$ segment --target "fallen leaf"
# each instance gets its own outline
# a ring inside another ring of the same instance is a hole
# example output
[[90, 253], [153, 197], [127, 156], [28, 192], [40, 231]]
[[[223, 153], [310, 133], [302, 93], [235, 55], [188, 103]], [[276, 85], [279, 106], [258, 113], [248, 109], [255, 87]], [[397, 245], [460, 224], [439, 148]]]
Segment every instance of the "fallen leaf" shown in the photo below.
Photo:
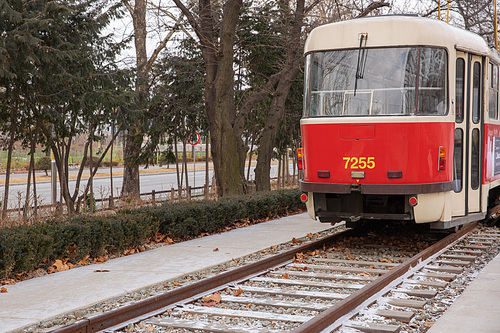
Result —
[[387, 259], [382, 259], [381, 262], [391, 263], [393, 262]]
[[174, 242], [170, 237], [166, 237], [166, 243], [171, 244], [175, 243]]
[[235, 296], [238, 296], [242, 294], [243, 292], [244, 291], [240, 288], [236, 289], [238, 290], [231, 290]]
[[313, 235], [312, 233], [309, 233], [305, 236], [310, 237], [314, 236]]
[[88, 263], [87, 261], [90, 257], [90, 255], [87, 255], [77, 263], [80, 265], [87, 265]]
[[8, 293], [7, 289], [4, 287], [3, 286], [0, 290], [0, 293]]
[[57, 272], [61, 272], [64, 271], [69, 270], [69, 268], [62, 260], [58, 259], [54, 262], [53, 266], [55, 267], [55, 268]]
[[289, 274], [288, 273], [284, 273], [282, 277], [284, 279], [289, 279]]
[[426, 322], [425, 321], [424, 326], [429, 327], [430, 327], [434, 325], [434, 322]]
[[94, 272], [100, 273], [104, 272], [108, 272], [110, 271], [105, 269], [103, 270], [97, 269], [99, 270], [94, 270]]
[[7, 279], [5, 280], [0, 280], [0, 285], [15, 285], [16, 283], [17, 282], [13, 279]]
[[204, 296], [203, 298], [206, 303], [207, 301], [207, 303], [212, 301], [216, 303], [220, 303], [221, 299], [221, 294], [220, 296], [219, 292], [216, 292], [208, 296]]
[[216, 248], [212, 250], [215, 252], [220, 250], [218, 249], [220, 248]]
[[108, 256], [103, 256], [96, 258], [96, 260], [98, 263], [102, 263], [106, 261], [108, 258]]
[[178, 282], [173, 282], [173, 286], [175, 287], [180, 285], [180, 283]]
[[292, 238], [292, 244], [299, 244], [303, 242], [302, 240], [297, 240], [296, 238]]
[[67, 253], [70, 254], [70, 255], [75, 253], [78, 247], [75, 243], [74, 245], [68, 247], [67, 249]]
[[276, 250], [277, 249], [276, 246], [275, 247], [274, 245], [270, 247], [272, 251], [273, 250]]
[[155, 327], [152, 325], [151, 325], [146, 328], [147, 332], [151, 332], [154, 331]]
[[211, 302], [201, 302], [200, 305], [210, 307], [216, 305], [217, 303], [213, 301], [209, 301]]
[[265, 254], [267, 252], [263, 250], [259, 251], [263, 254]]

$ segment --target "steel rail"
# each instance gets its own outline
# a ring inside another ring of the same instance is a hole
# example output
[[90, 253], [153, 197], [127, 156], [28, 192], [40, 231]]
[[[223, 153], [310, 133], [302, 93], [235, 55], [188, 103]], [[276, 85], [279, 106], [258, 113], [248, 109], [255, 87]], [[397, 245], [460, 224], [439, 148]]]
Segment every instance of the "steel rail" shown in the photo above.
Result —
[[317, 333], [327, 328], [340, 318], [347, 314], [369, 298], [381, 290], [393, 281], [407, 272], [411, 267], [416, 265], [420, 260], [424, 260], [448, 246], [473, 230], [477, 227], [478, 222], [476, 221], [455, 233], [451, 234], [434, 244], [404, 262], [390, 271], [384, 274], [372, 282], [361, 289], [355, 292], [346, 298], [338, 302], [332, 307], [320, 313], [319, 315], [297, 327], [293, 332], [308, 333]]
[[294, 258], [295, 254], [300, 252], [304, 252], [317, 249], [339, 237], [354, 233], [357, 231], [348, 229], [303, 245], [298, 246], [291, 249], [264, 259], [218, 274], [212, 277], [198, 281], [128, 305], [100, 314], [82, 319], [70, 325], [49, 331], [49, 333], [91, 333], [98, 332], [125, 322], [129, 322], [136, 318], [143, 317], [149, 313], [152, 313], [161, 309], [207, 292], [211, 290], [225, 286], [235, 281], [241, 280], [247, 277], [267, 270]]

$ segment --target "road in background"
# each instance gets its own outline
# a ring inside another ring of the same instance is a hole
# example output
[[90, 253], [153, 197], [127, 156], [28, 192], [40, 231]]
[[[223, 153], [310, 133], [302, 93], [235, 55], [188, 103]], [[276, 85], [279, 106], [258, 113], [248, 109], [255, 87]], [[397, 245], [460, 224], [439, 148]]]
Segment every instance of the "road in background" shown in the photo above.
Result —
[[[140, 193], [149, 193], [153, 191], [164, 191], [178, 188], [176, 172], [160, 172], [156, 173], [144, 173], [140, 174]], [[23, 206], [25, 201], [26, 183], [11, 183], [9, 186], [9, 209], [16, 209]], [[193, 163], [188, 163], [188, 176], [189, 186], [194, 187], [200, 187], [205, 185], [205, 162], [196, 163], [196, 170], [193, 172]], [[93, 183], [94, 193], [96, 198], [109, 198], [111, 195], [111, 184], [110, 177], [95, 177]], [[37, 182], [36, 187], [38, 199], [38, 204], [42, 205], [51, 204], [51, 185], [50, 181]], [[116, 197], [122, 192], [123, 175], [113, 176], [113, 196]], [[271, 177], [277, 177], [277, 164], [272, 164], [270, 173]], [[82, 179], [79, 189], [82, 194], [87, 184], [87, 179]], [[69, 180], [70, 193], [74, 193], [76, 182], [75, 180]], [[22, 174], [13, 174], [11, 178], [27, 178], [26, 173]], [[254, 173], [255, 165], [251, 165], [250, 180], [254, 180]], [[209, 168], [209, 179], [211, 185], [213, 181], [213, 169]], [[109, 172], [109, 168], [99, 168], [99, 172]], [[113, 173], [123, 171], [123, 168], [113, 168]], [[57, 197], [60, 202], [60, 190], [58, 181], [57, 187], [58, 193]], [[290, 174], [293, 174], [293, 163], [289, 164]], [[0, 185], [0, 195], [3, 195], [3, 191], [4, 185]], [[150, 170], [158, 169], [158, 167], [149, 167]], [[75, 170], [70, 173], [79, 173]], [[185, 179], [182, 184], [185, 186]], [[44, 173], [39, 174], [44, 176]], [[247, 170], [245, 168], [245, 175]]]

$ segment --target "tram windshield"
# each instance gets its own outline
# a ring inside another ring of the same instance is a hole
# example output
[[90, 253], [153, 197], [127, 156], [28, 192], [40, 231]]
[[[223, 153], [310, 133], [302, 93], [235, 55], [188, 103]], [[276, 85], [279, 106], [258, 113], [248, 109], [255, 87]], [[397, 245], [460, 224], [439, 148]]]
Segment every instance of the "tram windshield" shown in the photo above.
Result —
[[305, 80], [304, 117], [329, 116], [422, 115], [447, 115], [447, 54], [445, 49], [430, 47], [405, 47], [403, 48], [376, 48], [315, 52], [307, 55], [306, 59]]

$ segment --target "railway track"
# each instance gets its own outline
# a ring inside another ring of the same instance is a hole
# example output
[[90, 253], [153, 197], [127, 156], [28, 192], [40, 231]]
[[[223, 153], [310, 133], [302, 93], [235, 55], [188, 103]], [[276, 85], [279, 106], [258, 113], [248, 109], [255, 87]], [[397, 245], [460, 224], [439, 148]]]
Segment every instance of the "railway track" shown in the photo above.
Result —
[[[211, 277], [117, 309], [106, 313], [87, 318], [51, 332], [190, 332], [194, 331], [219, 332], [308, 332], [333, 331], [396, 332], [408, 326], [420, 309], [462, 272], [464, 268], [500, 239], [500, 234], [471, 234], [477, 225], [473, 224], [428, 246], [421, 240], [416, 240], [424, 250], [418, 253], [403, 246], [392, 244], [391, 238], [381, 243], [372, 244], [369, 236], [364, 237], [351, 230], [324, 238], [305, 245], [300, 245], [271, 257], [215, 275]], [[349, 242], [353, 237], [365, 244], [358, 249]], [[344, 244], [343, 249], [334, 244]]]

